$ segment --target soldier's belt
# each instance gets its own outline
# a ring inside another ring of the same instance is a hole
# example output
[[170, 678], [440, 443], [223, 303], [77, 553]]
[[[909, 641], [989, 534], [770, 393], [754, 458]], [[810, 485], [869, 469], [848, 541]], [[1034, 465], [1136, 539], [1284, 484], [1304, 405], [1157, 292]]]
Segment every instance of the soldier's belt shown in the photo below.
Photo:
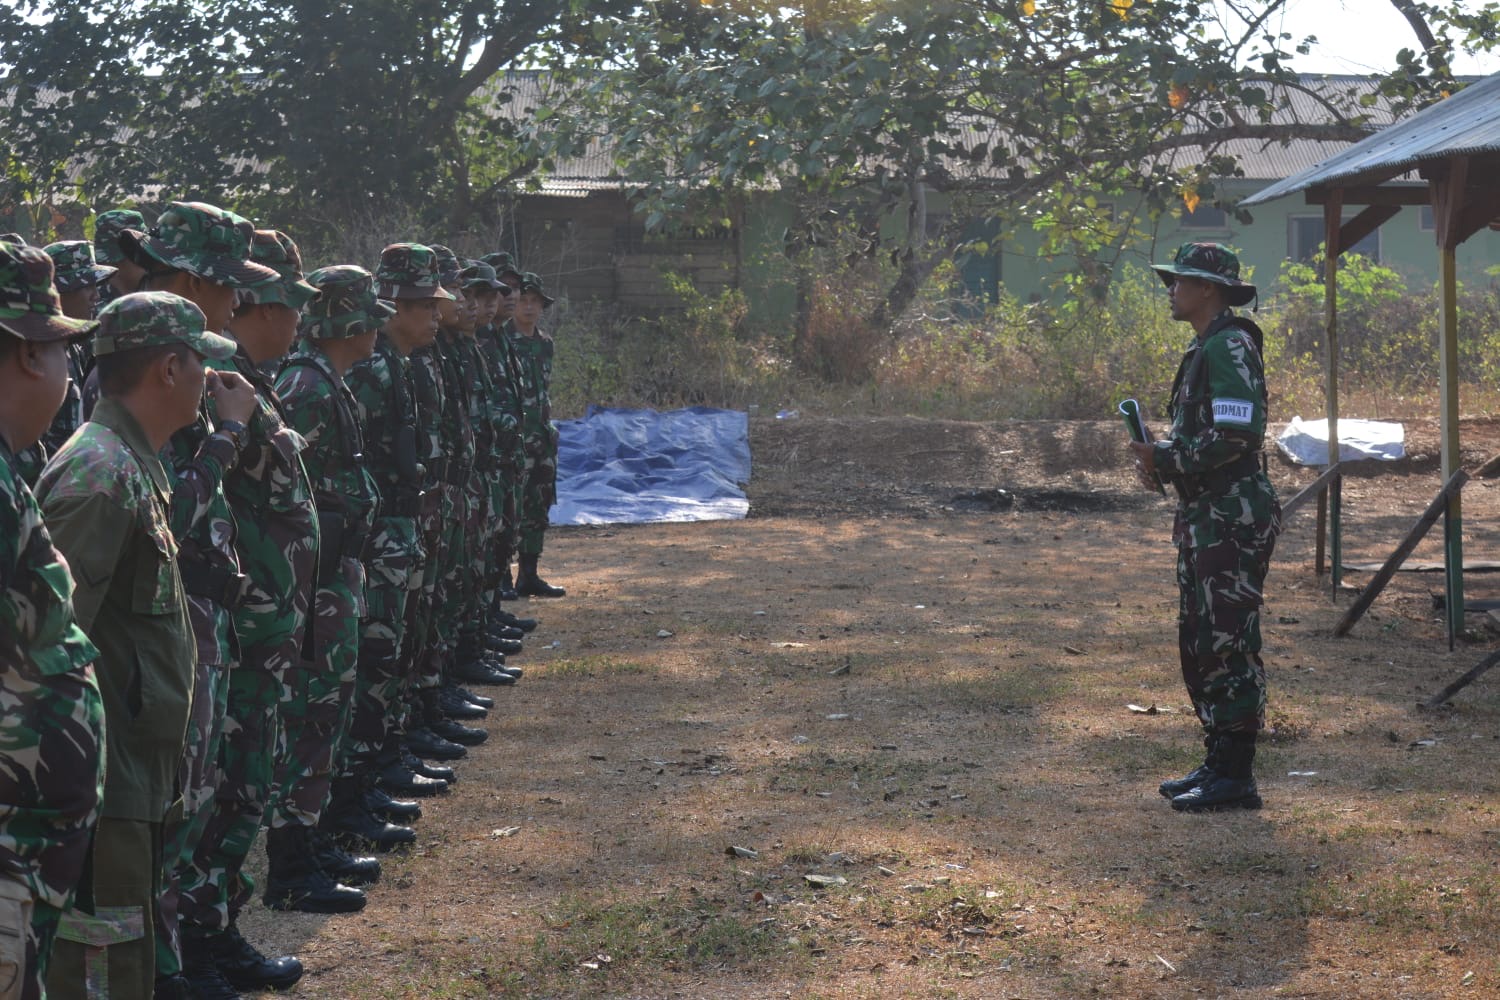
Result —
[[239, 608], [243, 602], [249, 586], [249, 577], [230, 570], [227, 566], [193, 558], [179, 558], [179, 571], [185, 592], [191, 596], [213, 601], [227, 610], [233, 611]]
[[419, 516], [424, 494], [422, 490], [414, 493], [400, 493], [387, 504], [382, 506], [381, 517], [390, 517], [413, 518]]
[[1174, 483], [1183, 502], [1193, 502], [1207, 495], [1222, 493], [1235, 482], [1263, 469], [1263, 452], [1258, 450], [1245, 454], [1223, 466], [1218, 467], [1200, 475], [1182, 477]]

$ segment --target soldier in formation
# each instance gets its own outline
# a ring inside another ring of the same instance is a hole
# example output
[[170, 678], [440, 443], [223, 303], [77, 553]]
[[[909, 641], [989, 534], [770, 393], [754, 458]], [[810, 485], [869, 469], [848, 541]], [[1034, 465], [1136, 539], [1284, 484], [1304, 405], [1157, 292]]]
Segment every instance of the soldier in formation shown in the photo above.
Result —
[[439, 244], [392, 243], [371, 271], [351, 262], [305, 271], [291, 238], [207, 202], [171, 202], [149, 226], [141, 212], [117, 208], [96, 217], [93, 241], [59, 241], [42, 250], [0, 241], [0, 511], [14, 522], [0, 547], [8, 655], [0, 679], [7, 706], [0, 788], [0, 979], [12, 965], [17, 995], [222, 998], [295, 984], [304, 970], [295, 956], [267, 957], [238, 931], [238, 917], [255, 892], [244, 865], [263, 828], [269, 861], [263, 902], [271, 908], [335, 914], [359, 910], [382, 873], [378, 854], [413, 843], [422, 800], [447, 793], [496, 700], [469, 688], [514, 685], [523, 672], [507, 662], [538, 623], [505, 610], [518, 595], [561, 596], [535, 572], [557, 467], [548, 398], [552, 346], [536, 322], [552, 298], [505, 253], [468, 261]]

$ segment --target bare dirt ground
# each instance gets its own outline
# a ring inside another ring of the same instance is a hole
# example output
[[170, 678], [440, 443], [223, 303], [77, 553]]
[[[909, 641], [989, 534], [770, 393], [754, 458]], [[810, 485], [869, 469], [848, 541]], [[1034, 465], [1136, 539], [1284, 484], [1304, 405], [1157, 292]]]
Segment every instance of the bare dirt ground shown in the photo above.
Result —
[[[526, 679], [505, 691], [453, 794], [427, 804], [416, 851], [391, 859], [364, 912], [340, 919], [252, 910], [243, 920], [251, 939], [299, 954], [309, 968], [296, 997], [1488, 997], [1500, 995], [1500, 776], [1500, 669], [1432, 713], [1415, 705], [1482, 657], [1495, 642], [1483, 615], [1469, 615], [1471, 636], [1450, 654], [1434, 602], [1442, 576], [1402, 572], [1347, 639], [1330, 635], [1349, 598], [1313, 573], [1313, 508], [1288, 521], [1268, 585], [1265, 631], [1273, 729], [1257, 764], [1266, 807], [1257, 813], [1179, 816], [1156, 793], [1157, 782], [1194, 766], [1200, 747], [1176, 670], [1171, 505], [1133, 490], [1117, 425], [804, 418], [753, 423], [752, 517], [742, 522], [553, 531], [543, 568], [570, 596], [530, 607], [544, 622], [521, 660]], [[1345, 481], [1346, 560], [1383, 560], [1438, 490], [1436, 426], [1408, 423], [1409, 459]], [[1469, 558], [1500, 559], [1495, 483], [1476, 479], [1463, 493]], [[1477, 419], [1464, 424], [1466, 468], [1500, 451], [1500, 426]], [[1314, 473], [1272, 463], [1284, 499]], [[1495, 597], [1500, 576], [1470, 575], [1469, 598]], [[1413, 558], [1441, 559], [1436, 531]]]

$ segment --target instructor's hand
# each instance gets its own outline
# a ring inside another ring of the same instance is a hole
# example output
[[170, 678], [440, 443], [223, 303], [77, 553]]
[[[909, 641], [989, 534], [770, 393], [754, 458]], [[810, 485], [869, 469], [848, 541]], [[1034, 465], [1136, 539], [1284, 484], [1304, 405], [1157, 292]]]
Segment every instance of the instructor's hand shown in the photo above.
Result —
[[1154, 457], [1154, 444], [1131, 441], [1127, 443], [1135, 456], [1134, 466], [1138, 481], [1144, 490], [1157, 493], [1158, 487], [1154, 477], [1155, 472]]

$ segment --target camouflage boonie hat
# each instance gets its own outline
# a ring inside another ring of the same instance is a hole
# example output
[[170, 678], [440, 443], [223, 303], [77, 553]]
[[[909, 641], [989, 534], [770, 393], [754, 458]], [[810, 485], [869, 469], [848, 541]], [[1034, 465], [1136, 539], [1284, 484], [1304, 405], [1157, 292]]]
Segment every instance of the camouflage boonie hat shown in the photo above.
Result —
[[1247, 305], [1257, 294], [1256, 286], [1239, 280], [1239, 262], [1234, 252], [1222, 244], [1201, 242], [1185, 243], [1177, 249], [1172, 265], [1151, 265], [1169, 288], [1179, 276], [1192, 277], [1226, 286], [1226, 299], [1231, 306]]
[[300, 252], [294, 241], [279, 231], [258, 229], [253, 232], [250, 260], [278, 273], [279, 280], [242, 291], [242, 301], [252, 304], [282, 304], [298, 311], [319, 294], [319, 290], [304, 279]]
[[382, 252], [375, 276], [378, 286], [378, 296], [383, 299], [454, 299], [453, 295], [443, 288], [440, 281], [436, 254], [429, 246], [413, 243], [398, 243], [387, 246]]
[[95, 321], [70, 318], [63, 314], [60, 298], [54, 284], [54, 266], [52, 258], [42, 249], [0, 241], [0, 329], [23, 340], [42, 342], [80, 338], [93, 332], [98, 325]]
[[116, 267], [97, 265], [95, 258], [95, 248], [88, 240], [54, 242], [42, 248], [53, 260], [55, 271], [54, 281], [60, 292], [74, 291], [99, 285], [116, 272]]
[[510, 252], [503, 251], [484, 255], [480, 260], [484, 263], [489, 264], [495, 271], [498, 277], [503, 278], [508, 275], [513, 275], [519, 278], [523, 275], [515, 258]]
[[189, 300], [170, 292], [148, 291], [127, 294], [110, 302], [100, 311], [93, 349], [96, 357], [150, 346], [183, 343], [208, 359], [223, 361], [235, 356], [236, 341], [205, 330], [206, 317], [200, 308]]
[[121, 248], [127, 256], [150, 271], [159, 271], [162, 265], [195, 275], [217, 284], [238, 289], [254, 287], [280, 278], [275, 270], [250, 260], [254, 228], [251, 222], [232, 212], [200, 202], [171, 202], [149, 231], [126, 230], [120, 237]]
[[521, 276], [520, 293], [534, 292], [542, 297], [544, 307], [549, 307], [556, 302], [554, 298], [547, 295], [540, 276], [532, 272], [524, 272]]
[[429, 244], [430, 248], [436, 256], [438, 270], [441, 283], [445, 288], [449, 288], [462, 285], [460, 274], [463, 266], [454, 252], [449, 248], [440, 244]]
[[373, 274], [358, 265], [333, 265], [313, 271], [307, 278], [321, 293], [308, 309], [299, 326], [299, 333], [313, 340], [349, 338], [378, 329], [396, 309], [380, 301], [375, 292]]
[[460, 274], [465, 289], [478, 286], [498, 291], [503, 295], [508, 296], [512, 291], [508, 285], [497, 279], [495, 269], [488, 264], [481, 261], [470, 261]]
[[143, 231], [146, 227], [144, 218], [140, 212], [127, 209], [113, 209], [97, 214], [94, 223], [94, 244], [97, 260], [103, 263], [112, 265], [117, 264], [126, 259], [120, 247], [120, 237], [127, 230]]

